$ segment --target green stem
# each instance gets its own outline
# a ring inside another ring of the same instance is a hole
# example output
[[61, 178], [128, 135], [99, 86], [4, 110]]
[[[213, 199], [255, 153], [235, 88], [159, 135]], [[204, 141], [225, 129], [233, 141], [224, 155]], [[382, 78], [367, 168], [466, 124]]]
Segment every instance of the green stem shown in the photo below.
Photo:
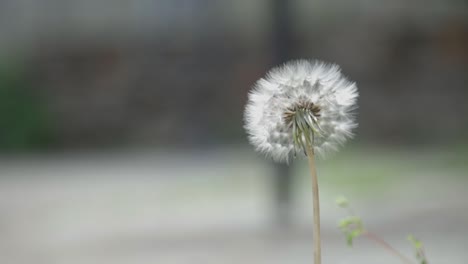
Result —
[[313, 149], [309, 141], [307, 145], [306, 151], [308, 158], [309, 165], [310, 171], [312, 178], [313, 205], [313, 246], [314, 260], [314, 264], [321, 264], [321, 246], [320, 223], [320, 214], [319, 197], [319, 193], [318, 180], [315, 163], [315, 158]]

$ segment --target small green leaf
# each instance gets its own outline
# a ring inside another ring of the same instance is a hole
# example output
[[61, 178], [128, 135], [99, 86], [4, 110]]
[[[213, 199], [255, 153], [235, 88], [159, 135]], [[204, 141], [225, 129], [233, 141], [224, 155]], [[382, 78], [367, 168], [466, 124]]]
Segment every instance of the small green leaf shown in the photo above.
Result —
[[422, 248], [423, 246], [422, 242], [417, 239], [412, 235], [410, 235], [412, 234], [408, 235], [407, 240], [411, 242], [416, 250], [418, 250]]
[[411, 234], [407, 236], [407, 240], [412, 244], [415, 249], [416, 253], [416, 257], [421, 264], [427, 264], [427, 260], [425, 257], [423, 246], [422, 242], [417, 239], [412, 235]]
[[341, 229], [347, 229], [347, 227], [351, 224], [352, 224], [351, 220], [348, 218], [347, 218], [340, 220], [340, 221], [338, 225]]
[[353, 238], [359, 237], [361, 235], [362, 231], [358, 229], [354, 230], [350, 233]]
[[339, 196], [341, 197], [337, 197], [335, 201], [338, 206], [342, 208], [347, 208], [349, 206], [349, 202], [348, 201], [344, 196]]

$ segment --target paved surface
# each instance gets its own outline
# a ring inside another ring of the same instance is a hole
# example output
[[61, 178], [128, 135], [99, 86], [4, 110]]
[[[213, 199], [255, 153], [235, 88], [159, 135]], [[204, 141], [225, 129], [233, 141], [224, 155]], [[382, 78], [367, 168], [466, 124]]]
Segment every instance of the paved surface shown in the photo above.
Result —
[[[116, 264], [154, 263], [161, 264], [198, 263], [202, 264], [237, 263], [312, 263], [311, 214], [307, 178], [297, 181], [293, 227], [287, 230], [276, 228], [272, 219], [269, 183], [270, 166], [249, 151], [237, 150], [227, 152], [214, 150], [209, 152], [131, 153], [53, 155], [9, 158], [0, 158], [0, 263], [17, 264], [29, 263]], [[468, 260], [468, 206], [465, 196], [466, 182], [463, 169], [451, 171], [442, 177], [436, 170], [407, 170], [409, 175], [399, 175], [395, 181], [386, 182], [370, 194], [365, 194], [358, 188], [347, 187], [341, 190], [326, 180], [328, 171], [338, 171], [326, 163], [320, 170], [323, 237], [323, 263], [349, 264], [360, 263], [401, 263], [365, 239], [357, 239], [354, 248], [348, 248], [335, 224], [344, 213], [334, 207], [334, 197], [343, 193], [350, 194], [357, 211], [361, 212], [367, 226], [410, 257], [412, 252], [405, 238], [410, 231], [425, 241], [431, 263], [467, 264]], [[303, 174], [303, 166], [296, 166], [296, 174]]]

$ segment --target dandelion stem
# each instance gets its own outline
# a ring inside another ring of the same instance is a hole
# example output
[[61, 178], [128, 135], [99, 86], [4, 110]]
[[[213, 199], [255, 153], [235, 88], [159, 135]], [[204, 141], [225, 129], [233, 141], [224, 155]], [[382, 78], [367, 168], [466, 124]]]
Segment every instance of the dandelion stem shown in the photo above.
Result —
[[315, 161], [314, 151], [309, 141], [306, 150], [308, 158], [309, 167], [312, 178], [313, 205], [313, 246], [314, 260], [314, 264], [321, 264], [321, 247], [320, 224], [320, 218], [319, 195], [319, 191], [317, 175]]

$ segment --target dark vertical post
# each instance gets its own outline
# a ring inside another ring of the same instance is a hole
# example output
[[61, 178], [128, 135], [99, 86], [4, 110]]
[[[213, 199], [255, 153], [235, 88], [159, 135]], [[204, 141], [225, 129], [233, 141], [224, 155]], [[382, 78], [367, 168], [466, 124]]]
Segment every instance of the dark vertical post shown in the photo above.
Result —
[[[274, 66], [283, 63], [291, 58], [292, 42], [292, 26], [290, 4], [291, 1], [287, 0], [272, 0], [272, 49], [273, 53], [272, 55]], [[291, 170], [289, 166], [285, 164], [280, 164], [275, 164], [275, 173], [273, 182], [274, 192], [274, 212], [277, 225], [282, 228], [286, 228], [290, 226], [291, 222], [291, 215], [292, 199], [291, 191], [292, 185]]]
[[290, 0], [272, 0], [272, 26], [273, 24], [272, 34], [273, 59], [275, 63], [281, 63], [291, 58], [292, 44], [293, 43], [292, 36], [293, 32], [292, 26]]

